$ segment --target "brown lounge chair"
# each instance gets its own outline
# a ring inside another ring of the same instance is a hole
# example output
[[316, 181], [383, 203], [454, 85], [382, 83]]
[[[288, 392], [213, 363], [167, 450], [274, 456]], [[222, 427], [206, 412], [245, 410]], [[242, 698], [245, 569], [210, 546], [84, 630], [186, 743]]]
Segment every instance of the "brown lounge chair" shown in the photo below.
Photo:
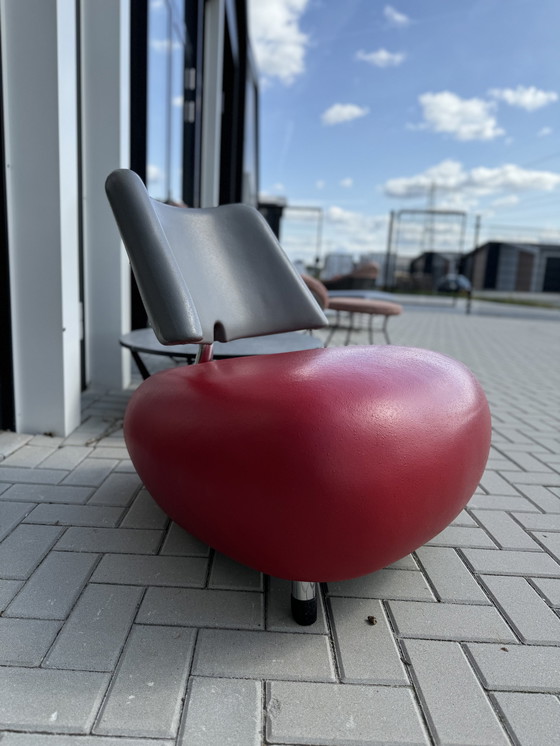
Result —
[[[336, 319], [330, 326], [329, 334], [324, 346], [328, 346], [335, 331], [340, 328], [347, 328], [347, 333], [344, 345], [349, 345], [352, 331], [356, 328], [354, 324], [354, 314], [363, 314], [368, 316], [368, 329], [369, 343], [373, 345], [374, 327], [374, 317], [378, 315], [383, 317], [383, 323], [381, 329], [387, 343], [390, 344], [387, 328], [389, 317], [402, 314], [402, 306], [394, 302], [376, 299], [352, 297], [329, 297], [328, 290], [322, 282], [308, 275], [302, 275], [303, 280], [323, 310], [336, 310]], [[341, 311], [349, 314], [348, 326], [341, 326]]]

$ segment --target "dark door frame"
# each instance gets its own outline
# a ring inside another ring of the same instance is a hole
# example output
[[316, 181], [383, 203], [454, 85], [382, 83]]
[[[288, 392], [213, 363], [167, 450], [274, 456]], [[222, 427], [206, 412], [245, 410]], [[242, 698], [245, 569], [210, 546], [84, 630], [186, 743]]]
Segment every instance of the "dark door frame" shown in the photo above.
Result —
[[[5, 155], [3, 96], [0, 94], [0, 430], [15, 430], [14, 379], [13, 362], [11, 304], [10, 283], [10, 270], [8, 234], [5, 169], [6, 164]], [[2, 80], [1, 47], [0, 49], [0, 82]]]

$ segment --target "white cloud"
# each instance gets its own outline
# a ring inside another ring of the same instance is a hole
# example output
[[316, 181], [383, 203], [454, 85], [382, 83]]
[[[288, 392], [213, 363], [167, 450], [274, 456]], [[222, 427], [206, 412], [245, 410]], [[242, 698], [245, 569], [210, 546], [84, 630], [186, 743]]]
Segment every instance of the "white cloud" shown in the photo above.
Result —
[[266, 79], [276, 78], [286, 85], [290, 85], [305, 69], [305, 53], [310, 39], [301, 29], [299, 25], [301, 17], [306, 9], [309, 0], [249, 0], [249, 20], [251, 38], [259, 71]]
[[538, 137], [545, 137], [550, 135], [553, 133], [553, 129], [550, 127], [546, 126], [541, 128], [537, 134]]
[[494, 112], [495, 104], [478, 98], [464, 99], [449, 91], [444, 91], [437, 93], [430, 92], [420, 95], [419, 100], [422, 107], [424, 119], [424, 127], [433, 131], [450, 134], [456, 139], [461, 141], [478, 140], [491, 140], [504, 134], [504, 130], [498, 127]]
[[512, 194], [513, 195], [508, 195], [497, 199], [492, 201], [492, 206], [497, 207], [505, 207], [512, 206], [518, 204], [520, 200], [519, 196]]
[[147, 164], [147, 171], [146, 175], [147, 177], [147, 181], [152, 184], [156, 184], [162, 181], [163, 177], [162, 170], [157, 165], [153, 164]]
[[368, 53], [360, 49], [356, 54], [356, 59], [364, 61], [375, 66], [385, 68], [385, 67], [398, 66], [406, 59], [406, 53], [392, 53], [383, 48], [376, 51]]
[[[355, 256], [375, 252], [380, 255], [381, 261], [385, 254], [388, 219], [388, 214], [374, 216], [346, 209], [337, 205], [324, 205], [324, 217], [321, 246], [323, 258], [329, 252], [345, 252]], [[294, 211], [290, 212], [289, 205], [284, 212], [282, 231], [282, 245], [292, 258], [302, 259], [310, 264], [314, 261], [316, 252], [317, 212]]]
[[519, 85], [514, 89], [510, 88], [496, 89], [492, 89], [488, 92], [491, 97], [504, 102], [512, 106], [520, 107], [528, 111], [533, 111], [555, 102], [558, 100], [558, 94], [553, 91], [545, 91], [537, 89], [535, 86], [526, 87]]
[[149, 45], [155, 52], [160, 53], [166, 53], [170, 51], [176, 51], [184, 49], [178, 40], [162, 39], [154, 38], [149, 40]]
[[326, 183], [324, 180], [320, 179], [315, 182], [315, 184], [316, 188], [320, 190], [324, 189], [325, 185], [326, 187]]
[[355, 104], [344, 104], [338, 103], [331, 106], [321, 115], [321, 119], [324, 125], [333, 125], [354, 120], [355, 119], [365, 116], [369, 113], [369, 109]]
[[505, 164], [496, 168], [478, 167], [467, 171], [459, 161], [445, 160], [419, 174], [409, 177], [390, 179], [384, 185], [385, 194], [390, 197], [415, 198], [426, 196], [434, 184], [438, 193], [445, 192], [461, 192], [468, 195], [481, 196], [500, 193], [504, 191], [517, 192], [532, 190], [539, 191], [550, 191], [560, 186], [560, 174], [548, 171], [528, 170], [514, 164]]
[[388, 4], [385, 8], [383, 12], [386, 19], [390, 24], [398, 27], [402, 27], [406, 26], [410, 24], [410, 18], [403, 13], [397, 10]]
[[340, 185], [344, 188], [351, 188], [353, 185], [353, 179], [349, 177], [348, 177], [346, 178], [345, 178], [340, 181]]

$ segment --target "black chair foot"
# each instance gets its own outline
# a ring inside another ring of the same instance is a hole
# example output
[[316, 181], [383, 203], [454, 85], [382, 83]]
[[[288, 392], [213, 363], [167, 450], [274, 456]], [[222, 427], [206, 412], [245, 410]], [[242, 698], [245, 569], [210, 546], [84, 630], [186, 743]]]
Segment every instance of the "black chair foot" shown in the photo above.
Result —
[[317, 619], [317, 607], [316, 584], [312, 582], [306, 582], [292, 581], [291, 607], [292, 615], [295, 622], [302, 626], [308, 626], [314, 624]]

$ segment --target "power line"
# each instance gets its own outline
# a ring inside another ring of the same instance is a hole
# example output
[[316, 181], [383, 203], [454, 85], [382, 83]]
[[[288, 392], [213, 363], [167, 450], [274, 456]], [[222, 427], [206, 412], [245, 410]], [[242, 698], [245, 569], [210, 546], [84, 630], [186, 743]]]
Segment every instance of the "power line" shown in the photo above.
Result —
[[556, 151], [556, 152], [539, 158], [524, 164], [521, 164], [520, 168], [524, 168], [539, 164], [540, 163], [546, 162], [550, 160], [553, 160], [560, 157], [560, 151]]

